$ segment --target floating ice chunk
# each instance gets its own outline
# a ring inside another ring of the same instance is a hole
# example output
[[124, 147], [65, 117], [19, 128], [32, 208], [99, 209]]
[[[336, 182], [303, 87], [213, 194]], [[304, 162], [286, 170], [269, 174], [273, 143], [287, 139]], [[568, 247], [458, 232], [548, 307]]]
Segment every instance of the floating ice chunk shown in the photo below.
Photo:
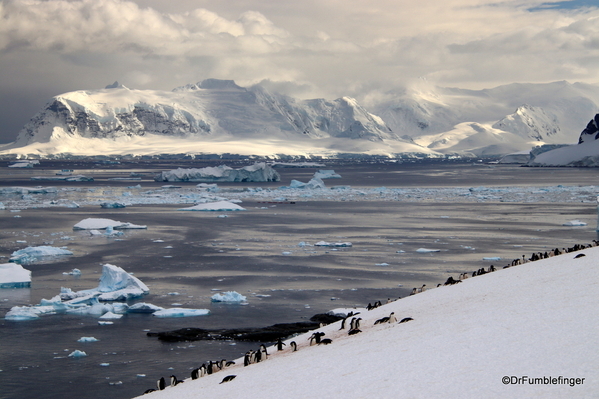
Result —
[[74, 175], [72, 176], [41, 176], [31, 177], [31, 180], [38, 181], [64, 181], [75, 182], [94, 181], [93, 177], [90, 177], [82, 175]]
[[77, 342], [85, 343], [83, 342], [98, 342], [99, 340], [97, 338], [93, 337], [82, 337], [77, 340]]
[[315, 173], [314, 174], [314, 178], [325, 179], [336, 178], [340, 178], [342, 177], [333, 170], [320, 170]]
[[34, 262], [40, 258], [46, 257], [61, 256], [65, 256], [74, 255], [71, 251], [61, 248], [49, 246], [40, 246], [36, 247], [29, 247], [13, 252], [10, 259], [11, 262], [24, 263], [30, 263]]
[[110, 365], [110, 363], [100, 363], [100, 366], [105, 367], [111, 366]]
[[21, 321], [32, 320], [39, 318], [38, 312], [33, 307], [23, 306], [16, 306], [10, 309], [5, 316], [5, 320]]
[[70, 272], [63, 272], [64, 275], [68, 275], [81, 276], [82, 273], [80, 269], [75, 268]]
[[120, 208], [124, 208], [127, 206], [123, 203], [117, 202], [104, 202], [100, 204], [101, 208], [108, 209], [115, 209]]
[[160, 310], [164, 310], [164, 308], [149, 303], [145, 303], [141, 302], [130, 306], [128, 310], [129, 313], [153, 313]]
[[178, 209], [180, 211], [242, 211], [246, 210], [246, 209], [229, 201], [218, 201], [216, 202], [204, 203], [196, 205], [191, 207]]
[[115, 221], [110, 219], [96, 218], [87, 218], [74, 225], [73, 230], [101, 230], [105, 229], [110, 226], [114, 229], [146, 229], [148, 226], [140, 225], [136, 225], [131, 223], [125, 222]]
[[113, 309], [113, 313], [120, 314], [120, 315], [123, 314], [128, 313], [129, 307], [127, 304], [123, 303], [113, 303], [112, 305]]
[[332, 243], [324, 241], [320, 241], [316, 243], [315, 242], [314, 246], [333, 247], [351, 247], [353, 246], [351, 242], [340, 242]]
[[501, 260], [501, 257], [483, 257], [483, 260], [488, 261], [497, 261]]
[[387, 263], [378, 263], [374, 265], [378, 266], [389, 266], [389, 264]]
[[101, 301], [120, 301], [127, 300], [142, 296], [149, 292], [149, 288], [137, 278], [131, 275], [121, 268], [115, 265], [105, 264], [100, 279], [100, 283], [98, 287], [94, 289], [86, 290], [75, 292], [67, 288], [61, 289], [61, 299], [70, 299], [89, 296], [96, 296]]
[[207, 309], [198, 309], [176, 308], [172, 308], [168, 309], [165, 309], [154, 312], [153, 315], [157, 317], [185, 317], [202, 316], [207, 315], [211, 312]]
[[98, 324], [101, 325], [112, 325], [115, 323], [111, 321], [98, 321]]
[[74, 351], [67, 356], [69, 357], [78, 358], [82, 357], [86, 357], [87, 355], [84, 351], [76, 350]]
[[172, 181], [220, 182], [259, 182], [280, 181], [280, 175], [266, 163], [256, 163], [256, 164], [237, 169], [231, 168], [225, 165], [221, 165], [217, 167], [208, 167], [197, 169], [185, 169], [181, 168], [169, 171], [165, 171], [156, 176], [154, 180], [167, 182]]
[[247, 298], [244, 296], [234, 291], [229, 291], [215, 294], [211, 297], [211, 301], [214, 302], [225, 302], [234, 303], [245, 302]]
[[567, 222], [562, 225], [565, 226], [585, 226], [588, 224], [579, 220], [573, 220], [568, 222]]
[[31, 283], [31, 271], [24, 269], [21, 265], [13, 263], [7, 263], [3, 264], [0, 264], [0, 288], [25, 288], [30, 287]]
[[416, 252], [423, 253], [440, 252], [440, 249], [434, 249], [420, 248], [416, 250]]
[[322, 179], [316, 177], [312, 179], [307, 183], [304, 183], [300, 181], [296, 180], [291, 180], [289, 188], [300, 189], [322, 189], [326, 188], [326, 186]]
[[112, 312], [107, 312], [100, 317], [100, 319], [105, 320], [114, 320], [122, 318], [124, 316], [121, 314], [116, 314]]

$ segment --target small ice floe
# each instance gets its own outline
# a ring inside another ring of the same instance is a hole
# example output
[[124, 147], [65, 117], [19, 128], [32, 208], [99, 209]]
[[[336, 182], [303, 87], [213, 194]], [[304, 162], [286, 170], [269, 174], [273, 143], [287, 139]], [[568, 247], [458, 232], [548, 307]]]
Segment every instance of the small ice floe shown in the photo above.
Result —
[[31, 286], [31, 271], [24, 269], [21, 265], [13, 263], [6, 263], [4, 264], [0, 264], [0, 288], [26, 288]]
[[497, 261], [501, 260], [501, 257], [483, 257], [483, 260], [486, 261]]
[[77, 276], [81, 276], [82, 273], [80, 269], [75, 268], [70, 272], [63, 272], [63, 275], [70, 275]]
[[585, 226], [588, 224], [579, 220], [573, 220], [568, 222], [567, 222], [562, 225], [565, 226]]
[[352, 247], [352, 243], [350, 242], [340, 242], [332, 243], [324, 241], [320, 241], [316, 243], [315, 242], [314, 246], [329, 247]]
[[[306, 183], [296, 180], [291, 180], [290, 184], [288, 188], [295, 189], [305, 189], [309, 190], [320, 189], [325, 189], [326, 187], [325, 183], [320, 178], [314, 177], [316, 178], [312, 178], [308, 183]], [[280, 187], [284, 189], [288, 187]]]
[[49, 246], [39, 246], [35, 247], [29, 247], [13, 252], [10, 259], [11, 262], [22, 263], [32, 263], [40, 259], [51, 257], [67, 256], [74, 255], [71, 251], [61, 248]]
[[104, 202], [100, 204], [101, 208], [106, 209], [112, 209], [125, 208], [126, 206], [126, 204], [118, 202]]
[[293, 253], [289, 251], [285, 251], [281, 253], [283, 254], [282, 255], [288, 256], [293, 254]]
[[157, 311], [153, 313], [154, 316], [163, 318], [170, 317], [183, 317], [204, 316], [210, 314], [210, 311], [207, 309], [199, 309], [177, 308], [171, 308], [169, 309], [165, 309]]
[[100, 317], [100, 319], [105, 320], [114, 320], [122, 318], [124, 316], [121, 314], [116, 314], [112, 312], [109, 311]]
[[390, 266], [388, 265], [390, 264], [386, 263], [382, 262], [384, 263], [380, 263], [374, 264], [377, 266]]
[[340, 178], [342, 177], [333, 170], [320, 170], [314, 173], [314, 178], [325, 179], [336, 178]]
[[109, 382], [109, 385], [113, 386], [118, 385], [122, 385], [123, 383], [122, 381], [119, 381], [115, 382]]
[[196, 205], [191, 207], [178, 209], [180, 211], [221, 211], [219, 212], [228, 211], [245, 211], [246, 209], [229, 201], [218, 201], [216, 202], [204, 203]]
[[112, 325], [115, 323], [111, 321], [98, 321], [98, 324], [101, 325]]
[[229, 291], [215, 294], [211, 297], [211, 301], [214, 302], [218, 302], [237, 303], [244, 302], [248, 299], [246, 297], [234, 291]]
[[99, 340], [97, 338], [93, 337], [82, 337], [78, 339], [77, 342], [83, 343], [94, 342], [98, 342]]
[[72, 352], [67, 356], [69, 357], [78, 358], [82, 357], [86, 357], [87, 355], [84, 351], [76, 350]]
[[416, 252], [421, 253], [425, 253], [440, 252], [440, 249], [434, 249], [420, 248], [416, 250]]
[[109, 219], [99, 218], [88, 218], [81, 221], [74, 225], [73, 230], [102, 230], [106, 229], [110, 226], [114, 229], [147, 229], [147, 226], [143, 225], [137, 225], [130, 223], [126, 222], [122, 222]]
[[396, 251], [396, 253], [405, 253], [405, 251], [403, 250], [400, 250]]
[[100, 363], [99, 365], [103, 367], [107, 367], [110, 366], [110, 363]]

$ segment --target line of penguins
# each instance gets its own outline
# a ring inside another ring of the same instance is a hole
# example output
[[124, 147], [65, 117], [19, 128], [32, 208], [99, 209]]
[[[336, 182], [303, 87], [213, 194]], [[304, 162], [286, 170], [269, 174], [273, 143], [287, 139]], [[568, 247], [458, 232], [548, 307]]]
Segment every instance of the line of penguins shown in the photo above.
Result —
[[[572, 247], [560, 249], [556, 248], [544, 253], [534, 253], [528, 259], [522, 254], [522, 259], [518, 258], [502, 268], [507, 268], [517, 265], [589, 248], [599, 246], [599, 241], [593, 240], [593, 244], [577, 244]], [[235, 365], [235, 361], [228, 361], [224, 359], [216, 362], [211, 361], [207, 364], [203, 364], [199, 367], [192, 370], [190, 379], [194, 380], [214, 373]], [[357, 317], [361, 312], [350, 312], [341, 322], [340, 330], [348, 329], [348, 335], [354, 335], [362, 332], [359, 327], [363, 318]], [[265, 345], [261, 344], [257, 351], [251, 350], [244, 355], [244, 367], [266, 360], [269, 355]], [[389, 316], [377, 319], [373, 325], [386, 324], [401, 324], [415, 319], [411, 317], [406, 317], [399, 320], [392, 311]], [[321, 337], [325, 336], [325, 332], [314, 332], [308, 339], [310, 345], [327, 345], [333, 343], [332, 339]], [[452, 285], [460, 283], [470, 275], [466, 272], [459, 275], [457, 280], [450, 276], [444, 284], [439, 283], [437, 287], [444, 285]], [[157, 389], [148, 389], [143, 394], [166, 389], [166, 379], [162, 376], [157, 382]], [[488, 269], [481, 268], [471, 273], [473, 277], [496, 271], [492, 264]], [[170, 386], [175, 386], [185, 381], [177, 379], [176, 375], [170, 375]], [[377, 301], [373, 304], [369, 303], [366, 308], [369, 311], [382, 306], [382, 301]], [[275, 344], [277, 351], [283, 351], [286, 344], [279, 338]], [[410, 295], [425, 291], [426, 283], [421, 286], [413, 289]], [[221, 380], [220, 384], [232, 381], [237, 375], [228, 375]], [[292, 352], [298, 351], [298, 347], [296, 341], [292, 341], [288, 344]], [[575, 258], [582, 258], [586, 254], [577, 254]], [[347, 328], [347, 319], [351, 319]], [[393, 302], [389, 298], [386, 303]]]
[[[235, 361], [227, 361], [224, 359], [216, 362], [210, 361], [191, 371], [191, 379], [194, 380], [205, 376], [210, 375], [235, 365]], [[244, 367], [264, 361], [268, 358], [269, 354], [265, 345], [261, 344], [258, 350], [251, 350], [245, 353], [244, 358]], [[347, 320], [351, 318], [348, 330], [348, 335], [354, 335], [361, 332], [360, 327], [362, 318], [357, 317], [361, 312], [350, 312], [347, 316], [342, 319], [340, 330], [346, 330]], [[326, 334], [324, 332], [316, 331], [308, 339], [310, 346], [317, 345], [328, 345], [333, 343], [333, 339], [323, 338]], [[414, 319], [407, 317], [398, 322], [393, 311], [389, 316], [376, 320], [373, 325], [388, 323], [389, 324], [396, 323], [400, 324]], [[157, 382], [157, 388], [148, 389], [143, 393], [146, 394], [159, 390], [163, 390], [167, 387], [165, 378], [161, 377]], [[287, 345], [280, 337], [275, 344], [277, 351], [283, 351]], [[173, 387], [185, 381], [179, 380], [175, 375], [170, 375], [170, 386]], [[221, 380], [220, 384], [231, 381], [236, 378], [236, 375], [228, 375]], [[298, 350], [298, 345], [294, 340], [289, 343], [289, 347], [293, 353]], [[369, 304], [370, 310], [382, 305], [379, 300], [374, 307]], [[324, 322], [321, 327], [325, 326]]]

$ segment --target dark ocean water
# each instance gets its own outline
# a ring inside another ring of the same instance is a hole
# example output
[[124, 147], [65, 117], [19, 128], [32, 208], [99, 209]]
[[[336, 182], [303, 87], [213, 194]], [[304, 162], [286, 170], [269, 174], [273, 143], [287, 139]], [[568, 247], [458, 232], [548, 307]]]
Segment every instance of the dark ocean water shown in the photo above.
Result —
[[[237, 358], [260, 344], [237, 342], [206, 342], [164, 343], [146, 336], [146, 331], [164, 331], [187, 327], [226, 328], [270, 325], [275, 323], [301, 321], [334, 308], [364, 306], [370, 302], [407, 295], [412, 287], [424, 285], [431, 287], [454, 275], [494, 264], [499, 268], [524, 254], [596, 240], [596, 203], [587, 201], [532, 202], [525, 196], [518, 202], [448, 200], [427, 198], [398, 201], [370, 199], [363, 201], [308, 200], [261, 209], [265, 205], [255, 200], [243, 201], [248, 212], [230, 213], [228, 218], [218, 218], [212, 213], [176, 211], [179, 205], [145, 205], [105, 211], [97, 207], [37, 209], [25, 209], [19, 212], [0, 211], [0, 255], [7, 256], [26, 245], [66, 245], [75, 255], [50, 263], [37, 263], [25, 266], [34, 273], [31, 289], [0, 290], [0, 398], [131, 398], [155, 386], [156, 379], [173, 374], [187, 379], [191, 369], [209, 360]], [[433, 164], [342, 164], [326, 166], [344, 177], [333, 183], [361, 187], [438, 187], [598, 185], [598, 172], [592, 169], [555, 169], [437, 163]], [[150, 287], [150, 294], [140, 300], [161, 306], [210, 309], [210, 316], [162, 319], [149, 315], [129, 314], [109, 325], [101, 326], [93, 316], [49, 315], [33, 321], [13, 322], [2, 318], [13, 305], [36, 304], [59, 293], [61, 286], [78, 290], [96, 287], [103, 263], [115, 264], [134, 274]], [[72, 232], [72, 226], [86, 217], [104, 217], [148, 226], [147, 230], [128, 231], [121, 238], [91, 238], [87, 232]], [[248, 297], [248, 305], [212, 304], [210, 298], [217, 290], [238, 292]], [[4, 170], [0, 171], [2, 186], [34, 186], [28, 179], [30, 172]], [[281, 169], [283, 183], [292, 178], [307, 182], [315, 169]], [[352, 242], [352, 248], [299, 247], [300, 242], [314, 243], [320, 241]], [[93, 186], [108, 190], [129, 185], [98, 179], [92, 183], [74, 183], [76, 187]], [[578, 219], [590, 222], [586, 227], [564, 227], [562, 222]], [[281, 183], [245, 183], [233, 187], [278, 187]], [[66, 357], [77, 348], [89, 356], [76, 359]], [[80, 344], [78, 338], [91, 335], [100, 341]], [[62, 274], [75, 268], [82, 270], [81, 278]], [[440, 249], [432, 254], [415, 252], [419, 248]], [[95, 171], [96, 176], [111, 176], [111, 170]], [[141, 185], [160, 187], [149, 179]], [[500, 257], [500, 262], [482, 259]], [[148, 171], [138, 166], [135, 171]]]

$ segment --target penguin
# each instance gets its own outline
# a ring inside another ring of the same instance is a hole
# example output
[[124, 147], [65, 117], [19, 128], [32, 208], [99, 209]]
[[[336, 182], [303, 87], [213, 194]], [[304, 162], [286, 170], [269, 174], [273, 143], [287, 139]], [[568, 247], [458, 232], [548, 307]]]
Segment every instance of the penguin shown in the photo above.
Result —
[[322, 339], [318, 344], [319, 345], [324, 344], [322, 345], [327, 345], [332, 343], [333, 341], [331, 339], [325, 338], [326, 339]]
[[389, 321], [389, 317], [384, 317], [380, 319], [379, 319], [374, 322], [374, 325], [385, 323], [388, 323]]
[[281, 338], [280, 337], [277, 341], [276, 346], [277, 344], [277, 349], [278, 351], [282, 351], [283, 350], [283, 346], [286, 346], [286, 344], [282, 342]]
[[171, 386], [175, 386], [180, 383], [182, 383], [185, 381], [180, 380], [179, 381], [175, 375], [171, 375], [170, 378], [171, 382]]
[[291, 349], [292, 347], [292, 351], [297, 351], [297, 345], [295, 341], [291, 341], [290, 344]]
[[199, 378], [199, 368], [196, 368], [191, 371], [191, 376], [192, 380], [195, 380]]
[[573, 258], [575, 259], [580, 258], [586, 256], [584, 253], [582, 253], [577, 255]]
[[225, 367], [229, 367], [236, 364], [235, 361], [228, 361], [225, 363]]
[[146, 392], [145, 390], [143, 394], [147, 394], [153, 392], [157, 391], [156, 390], [151, 388], [149, 389], [146, 390]]
[[210, 375], [214, 372], [213, 368], [213, 364], [212, 361], [209, 361], [209, 363], [207, 367], [207, 374]]
[[388, 323], [395, 323], [397, 322], [397, 318], [395, 317], [394, 312], [391, 312], [390, 316], [389, 317]]
[[220, 384], [231, 381], [232, 380], [237, 377], [235, 376], [237, 375], [229, 375], [225, 377], [224, 377], [222, 381], [218, 384]]
[[244, 356], [244, 367], [245, 367], [251, 364], [250, 359], [250, 354], [251, 353], [247, 352], [246, 353]]
[[360, 325], [360, 320], [361, 322], [362, 318], [357, 318], [354, 325], [354, 329], [359, 329]]
[[339, 331], [340, 330], [341, 330], [345, 329], [345, 325], [346, 321], [349, 316], [348, 316], [344, 318], [343, 317]]
[[261, 361], [262, 361], [262, 351], [260, 350], [254, 352], [255, 362], [257, 363]]
[[355, 322], [357, 318], [355, 317], [353, 317], [350, 322], [350, 330], [353, 329], [355, 329]]
[[414, 295], [417, 293], [417, 288], [413, 288], [413, 289], [410, 294], [411, 295], [409, 296]]
[[260, 352], [262, 352], [262, 356], [263, 360], [266, 360], [268, 356], [268, 354], [266, 346], [263, 344], [261, 344], [260, 347]]
[[164, 390], [166, 385], [164, 377], [161, 377], [157, 382], [157, 386], [158, 390]]
[[403, 318], [398, 324], [404, 323], [410, 321], [414, 319], [410, 317], [405, 317], [407, 318]]
[[361, 330], [357, 329], [353, 329], [348, 332], [348, 335], [354, 335], [362, 332]]
[[199, 372], [199, 376], [200, 378], [205, 376], [207, 373], [207, 371], [205, 363], [203, 363], [201, 367], [200, 365]]

